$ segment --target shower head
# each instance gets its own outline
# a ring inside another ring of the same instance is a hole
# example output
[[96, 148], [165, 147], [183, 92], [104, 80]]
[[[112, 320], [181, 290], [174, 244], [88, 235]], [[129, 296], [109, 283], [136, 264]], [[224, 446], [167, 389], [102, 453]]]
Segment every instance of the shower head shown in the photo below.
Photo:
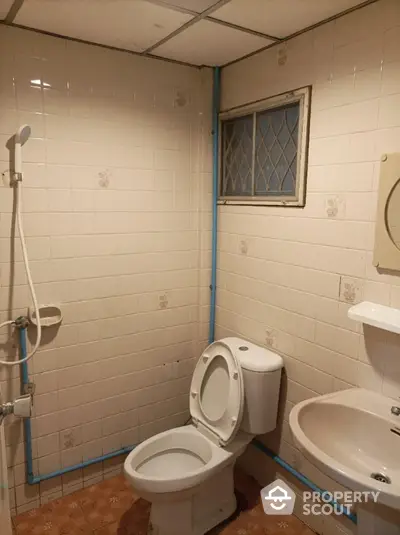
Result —
[[14, 156], [15, 160], [14, 169], [15, 176], [18, 176], [18, 180], [22, 180], [22, 152], [21, 147], [26, 143], [29, 138], [31, 134], [31, 127], [28, 125], [22, 125], [17, 131], [15, 135], [15, 147]]
[[31, 127], [28, 125], [22, 125], [17, 131], [15, 135], [15, 143], [17, 143], [21, 145], [24, 145], [29, 138], [31, 134]]

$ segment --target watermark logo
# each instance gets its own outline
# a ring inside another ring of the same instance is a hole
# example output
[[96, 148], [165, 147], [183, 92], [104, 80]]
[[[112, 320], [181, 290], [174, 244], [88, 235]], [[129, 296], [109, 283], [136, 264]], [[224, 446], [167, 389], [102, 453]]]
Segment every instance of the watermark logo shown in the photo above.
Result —
[[340, 516], [344, 514], [348, 515], [352, 514], [354, 504], [372, 502], [377, 503], [380, 492], [366, 491], [338, 491], [330, 492], [326, 491], [322, 492], [309, 492], [307, 491], [303, 493], [303, 513], [306, 517], [307, 515], [320, 516], [329, 516], [333, 514]]
[[296, 495], [288, 485], [282, 480], [278, 479], [261, 490], [261, 495], [264, 512], [269, 515], [289, 515], [293, 513]]
[[[322, 516], [337, 515], [351, 515], [353, 510], [354, 504], [370, 502], [377, 503], [378, 499], [380, 493], [371, 491], [337, 491], [333, 492], [323, 491], [307, 491], [302, 493], [302, 501], [303, 515]], [[293, 513], [296, 497], [296, 493], [283, 481], [278, 479], [261, 490], [261, 495], [264, 512], [269, 515], [289, 515]]]

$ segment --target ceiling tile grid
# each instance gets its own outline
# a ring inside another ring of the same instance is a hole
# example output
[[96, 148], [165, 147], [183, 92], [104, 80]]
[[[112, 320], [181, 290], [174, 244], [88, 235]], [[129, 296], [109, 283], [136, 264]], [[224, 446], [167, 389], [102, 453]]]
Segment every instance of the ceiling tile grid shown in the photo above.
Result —
[[201, 13], [218, 3], [218, 0], [159, 0], [160, 3], [173, 7], [191, 11], [198, 13]]
[[0, 0], [0, 20], [22, 26], [62, 36], [131, 51], [140, 54], [156, 56], [197, 66], [222, 66], [289, 37], [323, 21], [364, 4], [363, 0], [143, 0]]
[[127, 1], [123, 0], [58, 0], [54, 2], [46, 0], [25, 0], [15, 19], [15, 23], [65, 36], [107, 45], [138, 52], [142, 52], [156, 43], [163, 39], [193, 18], [193, 16], [142, 0]]
[[285, 38], [308, 27], [340, 13], [361, 3], [360, 0], [317, 0], [232, 0], [211, 14], [215, 18], [238, 25], [279, 38]]
[[202, 20], [189, 27], [159, 47], [157, 47], [153, 50], [153, 54], [163, 57], [191, 63], [198, 65], [204, 65], [215, 66], [222, 65], [273, 43], [274, 41], [270, 40], [206, 20]]

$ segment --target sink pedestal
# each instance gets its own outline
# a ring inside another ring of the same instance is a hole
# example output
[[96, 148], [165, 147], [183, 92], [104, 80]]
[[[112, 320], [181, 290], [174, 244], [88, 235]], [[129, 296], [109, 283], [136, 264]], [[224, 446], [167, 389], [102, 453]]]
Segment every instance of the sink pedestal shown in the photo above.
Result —
[[357, 533], [360, 535], [400, 535], [400, 511], [397, 511], [379, 504], [366, 504], [357, 509]]

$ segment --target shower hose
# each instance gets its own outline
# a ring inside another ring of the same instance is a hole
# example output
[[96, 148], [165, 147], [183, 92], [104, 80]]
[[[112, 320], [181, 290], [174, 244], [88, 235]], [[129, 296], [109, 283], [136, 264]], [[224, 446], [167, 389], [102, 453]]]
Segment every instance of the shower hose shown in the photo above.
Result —
[[[16, 202], [17, 224], [20, 240], [23, 260], [25, 268], [28, 284], [30, 291], [37, 323], [37, 331], [36, 340], [31, 352], [30, 351], [24, 359], [9, 361], [0, 360], [0, 365], [9, 366], [13, 366], [21, 364], [31, 359], [38, 349], [41, 341], [41, 324], [38, 305], [35, 291], [30, 270], [24, 233], [23, 228], [21, 212], [22, 196], [22, 181], [17, 178], [15, 182], [16, 194]], [[0, 328], [9, 325], [15, 324], [15, 320], [9, 320], [0, 324]]]

